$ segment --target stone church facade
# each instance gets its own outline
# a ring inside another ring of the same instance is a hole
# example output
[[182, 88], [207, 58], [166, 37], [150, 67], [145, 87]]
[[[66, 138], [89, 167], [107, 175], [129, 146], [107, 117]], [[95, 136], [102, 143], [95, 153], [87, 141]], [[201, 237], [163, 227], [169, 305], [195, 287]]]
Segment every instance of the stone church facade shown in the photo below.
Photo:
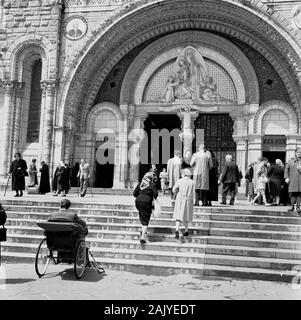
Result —
[[[16, 1], [2, 0], [0, 15], [0, 132], [0, 176], [5, 177], [15, 152], [21, 152], [25, 160], [36, 158], [49, 164], [52, 172], [60, 159], [72, 165], [83, 157], [92, 165], [91, 184], [98, 187], [128, 188], [138, 180], [141, 169], [137, 155], [142, 155], [150, 165], [158, 155], [151, 147], [152, 143], [147, 136], [155, 129], [179, 130], [178, 136], [183, 143], [183, 152], [194, 152], [199, 141], [215, 153], [222, 165], [225, 154], [232, 153], [243, 173], [251, 162], [264, 155], [273, 160], [278, 157], [286, 161], [291, 158], [297, 145], [301, 145], [300, 119], [301, 101], [301, 1], [215, 0], [63, 0], [22, 0]], [[111, 157], [110, 165], [98, 161], [103, 155]], [[162, 155], [163, 147], [156, 149]]]

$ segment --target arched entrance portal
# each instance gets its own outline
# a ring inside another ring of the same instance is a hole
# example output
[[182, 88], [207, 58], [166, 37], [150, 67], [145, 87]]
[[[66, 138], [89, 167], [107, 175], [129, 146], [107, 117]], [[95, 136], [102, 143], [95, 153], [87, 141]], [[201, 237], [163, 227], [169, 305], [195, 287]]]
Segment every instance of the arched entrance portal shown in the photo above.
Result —
[[[253, 161], [262, 151], [261, 137], [256, 131], [254, 118], [260, 106], [273, 96], [292, 106], [298, 119], [301, 99], [296, 68], [296, 49], [289, 36], [285, 39], [282, 35], [287, 32], [269, 17], [265, 19], [262, 10], [259, 15], [254, 8], [242, 6], [233, 1], [177, 1], [161, 1], [159, 6], [149, 3], [132, 11], [125, 12], [115, 24], [105, 26], [94, 33], [94, 38], [87, 45], [87, 52], [81, 51], [75, 61], [76, 68], [65, 76], [70, 76], [71, 82], [67, 82], [67, 87], [62, 98], [63, 109], [57, 120], [66, 127], [71, 123], [80, 130], [83, 136], [90, 133], [86, 120], [94, 106], [105, 101], [113, 102], [121, 114], [118, 138], [115, 143], [114, 185], [125, 186], [129, 176], [137, 176], [129, 173], [131, 166], [126, 163], [129, 133], [133, 130], [141, 131], [148, 114], [178, 114], [182, 122], [181, 129], [186, 134], [194, 130], [195, 119], [200, 114], [220, 115], [227, 114], [233, 121], [232, 139], [236, 144], [236, 159], [244, 172], [247, 163]], [[190, 69], [188, 89], [183, 87], [179, 90], [179, 82], [167, 79], [175, 72], [175, 66], [183, 53]], [[179, 115], [179, 108], [192, 108], [191, 112], [198, 113], [186, 122], [183, 114]], [[78, 148], [78, 145], [68, 146], [71, 142], [65, 139], [64, 150]], [[139, 137], [133, 135], [136, 140], [130, 142], [139, 145]], [[169, 90], [172, 94], [163, 94], [163, 88]], [[135, 20], [135, 26], [130, 22]], [[295, 142], [299, 139], [295, 135]], [[89, 137], [90, 141], [96, 139]]]

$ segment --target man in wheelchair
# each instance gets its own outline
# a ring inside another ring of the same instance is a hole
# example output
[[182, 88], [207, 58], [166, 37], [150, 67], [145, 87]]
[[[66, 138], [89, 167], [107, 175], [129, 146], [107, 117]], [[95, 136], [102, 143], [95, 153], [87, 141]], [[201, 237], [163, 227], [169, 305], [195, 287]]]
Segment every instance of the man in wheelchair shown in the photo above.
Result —
[[59, 212], [52, 214], [49, 220], [47, 221], [66, 222], [74, 222], [78, 224], [80, 233], [81, 234], [85, 236], [88, 234], [88, 230], [85, 221], [78, 217], [78, 215], [70, 210], [69, 209], [71, 205], [71, 204], [70, 200], [66, 199], [62, 199]]

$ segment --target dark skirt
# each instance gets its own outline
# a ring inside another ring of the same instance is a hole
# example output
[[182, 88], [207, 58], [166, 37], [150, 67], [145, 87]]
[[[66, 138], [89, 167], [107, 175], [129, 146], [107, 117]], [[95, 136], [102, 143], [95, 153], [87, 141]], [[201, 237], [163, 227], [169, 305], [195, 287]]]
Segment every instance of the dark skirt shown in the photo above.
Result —
[[279, 196], [280, 198], [281, 192], [281, 181], [277, 180], [271, 180], [270, 183], [270, 192], [271, 196], [276, 197], [274, 196]]
[[136, 207], [139, 212], [139, 217], [141, 225], [146, 226], [148, 226], [150, 219], [152, 211], [152, 204], [148, 202], [136, 201], [135, 200]]
[[12, 174], [12, 190], [16, 190], [17, 191], [21, 190], [25, 190], [25, 179], [24, 175], [20, 175]]

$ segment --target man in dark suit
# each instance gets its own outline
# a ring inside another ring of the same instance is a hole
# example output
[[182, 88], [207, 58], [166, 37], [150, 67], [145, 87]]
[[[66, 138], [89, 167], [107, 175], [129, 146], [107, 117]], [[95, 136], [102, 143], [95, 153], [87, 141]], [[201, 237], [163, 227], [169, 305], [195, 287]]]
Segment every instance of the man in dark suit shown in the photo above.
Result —
[[220, 178], [219, 180], [219, 184], [223, 182], [222, 200], [221, 204], [226, 204], [226, 197], [229, 190], [230, 192], [230, 196], [231, 196], [230, 200], [229, 205], [234, 205], [235, 195], [235, 189], [236, 183], [239, 183], [239, 173], [238, 166], [233, 162], [232, 157], [231, 155], [226, 155], [226, 163]]
[[61, 200], [61, 204], [59, 212], [52, 214], [49, 220], [50, 221], [73, 222], [77, 223], [79, 225], [82, 234], [86, 235], [88, 234], [88, 230], [85, 221], [78, 217], [78, 215], [70, 210], [69, 209], [71, 205], [71, 204], [70, 200], [66, 199]]

